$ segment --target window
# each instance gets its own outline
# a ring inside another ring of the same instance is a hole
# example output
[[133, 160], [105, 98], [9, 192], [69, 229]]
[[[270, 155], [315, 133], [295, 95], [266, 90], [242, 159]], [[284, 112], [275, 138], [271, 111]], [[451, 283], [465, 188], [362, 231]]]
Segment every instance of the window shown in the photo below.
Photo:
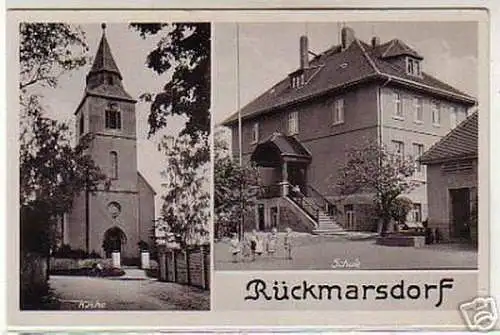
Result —
[[79, 133], [81, 136], [84, 132], [84, 116], [83, 113], [80, 117], [79, 124]]
[[416, 98], [415, 101], [415, 122], [420, 123], [424, 122], [423, 121], [423, 102], [422, 98]]
[[450, 107], [450, 124], [451, 128], [453, 128], [459, 123], [458, 116], [457, 108], [455, 107]]
[[121, 115], [117, 105], [115, 104], [110, 104], [108, 108], [105, 112], [105, 127], [108, 129], [121, 129]]
[[406, 60], [407, 70], [407, 74], [416, 76], [420, 76], [421, 75], [420, 66], [420, 61], [416, 59], [409, 57], [408, 56]]
[[111, 174], [110, 178], [113, 179], [118, 179], [118, 157], [117, 152], [113, 151], [111, 151], [110, 154], [110, 158]]
[[403, 112], [403, 107], [402, 103], [401, 94], [396, 92], [394, 94], [394, 101], [395, 105], [394, 116], [396, 118], [400, 118], [400, 119], [404, 117]]
[[259, 139], [259, 124], [260, 123], [256, 122], [253, 124], [252, 131], [252, 143], [257, 143]]
[[344, 210], [346, 217], [346, 225], [344, 228], [347, 230], [354, 230], [355, 228], [355, 217], [354, 206], [352, 205], [346, 205], [344, 206]]
[[414, 72], [414, 66], [413, 66], [414, 64], [413, 59], [409, 58], [407, 58], [407, 73], [409, 74], [413, 74]]
[[434, 102], [433, 104], [432, 102], [432, 121], [433, 125], [440, 125], [441, 117], [441, 112], [440, 107], [438, 103]]
[[344, 99], [340, 98], [335, 101], [333, 111], [333, 124], [339, 124], [344, 122]]
[[404, 142], [400, 141], [392, 141], [394, 148], [394, 153], [399, 156], [404, 157]]
[[305, 74], [303, 73], [299, 73], [301, 74], [295, 74], [292, 76], [291, 77], [291, 84], [292, 88], [298, 88], [305, 85]]
[[416, 166], [415, 167], [415, 172], [420, 173], [422, 170], [422, 165], [418, 160], [418, 158], [422, 156], [424, 152], [424, 148], [423, 144], [413, 143], [413, 153], [415, 161]]
[[114, 76], [111, 75], [107, 76], [107, 83], [108, 85], [112, 85], [114, 84], [113, 77]]
[[298, 113], [297, 111], [293, 111], [288, 114], [288, 134], [291, 135], [297, 134], [299, 132], [298, 121]]
[[420, 203], [414, 203], [412, 211], [413, 213], [413, 221], [416, 222], [422, 222], [422, 208]]

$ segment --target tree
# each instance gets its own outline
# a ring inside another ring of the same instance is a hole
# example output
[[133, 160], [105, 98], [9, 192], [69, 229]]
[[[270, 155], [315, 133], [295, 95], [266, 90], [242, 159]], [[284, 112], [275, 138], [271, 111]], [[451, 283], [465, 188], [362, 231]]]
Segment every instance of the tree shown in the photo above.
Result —
[[358, 193], [369, 193], [373, 194], [375, 211], [381, 222], [381, 235], [385, 235], [391, 220], [394, 205], [398, 196], [412, 189], [418, 184], [409, 178], [413, 173], [415, 168], [414, 163], [411, 159], [403, 157], [400, 154], [389, 152], [385, 146], [374, 143], [370, 143], [358, 148], [354, 148], [348, 151], [346, 157], [346, 163], [340, 168], [337, 186], [341, 195], [348, 195]]
[[215, 233], [217, 237], [221, 237], [233, 232], [241, 233], [239, 224], [242, 217], [248, 214], [251, 210], [259, 189], [259, 179], [257, 167], [248, 164], [242, 166], [230, 156], [227, 144], [221, 137], [221, 133], [217, 133], [214, 142], [214, 193]]
[[391, 215], [397, 224], [395, 229], [398, 229], [398, 226], [401, 225], [405, 224], [406, 220], [407, 217], [413, 207], [413, 203], [412, 200], [407, 197], [402, 196], [398, 196], [394, 201], [391, 212]]
[[39, 86], [52, 88], [56, 87], [58, 79], [62, 74], [84, 65], [87, 59], [86, 52], [88, 48], [81, 30], [70, 25], [47, 23], [21, 23], [20, 28], [20, 110], [21, 114], [20, 135], [20, 191], [22, 247], [29, 249], [45, 250], [51, 244], [55, 230], [54, 226], [56, 218], [69, 210], [74, 196], [85, 189], [92, 191], [106, 178], [86, 153], [90, 138], [85, 138], [74, 148], [71, 143], [67, 124], [45, 117], [41, 102], [43, 97], [34, 92]]
[[156, 227], [161, 231], [170, 232], [180, 237], [182, 245], [188, 245], [206, 241], [208, 236], [209, 201], [210, 197], [207, 177], [209, 163], [199, 164], [197, 154], [199, 147], [192, 147], [192, 139], [187, 134], [177, 138], [166, 136], [161, 144], [161, 148], [165, 153], [167, 159], [166, 168], [162, 174], [167, 178], [166, 193], [163, 197], [162, 220], [158, 221], [160, 226]]
[[85, 152], [91, 138], [85, 138], [75, 147], [71, 146], [70, 136], [67, 125], [44, 116], [41, 91], [55, 88], [61, 75], [86, 64], [88, 49], [83, 31], [71, 25], [56, 23], [21, 23], [20, 28], [20, 44], [19, 49], [20, 71], [19, 75], [20, 121], [20, 205], [21, 289], [21, 308], [43, 308], [44, 296], [50, 292], [46, 281], [42, 284], [32, 278], [34, 265], [47, 256], [56, 236], [57, 218], [71, 207], [73, 197], [85, 189], [92, 191], [106, 178]]
[[180, 135], [189, 135], [193, 142], [203, 141], [207, 146], [200, 148], [203, 152], [204, 161], [209, 161], [208, 138], [210, 131], [210, 83], [211, 28], [209, 23], [177, 23], [167, 24], [133, 23], [130, 25], [138, 31], [143, 38], [161, 33], [163, 34], [155, 49], [148, 54], [146, 62], [147, 66], [160, 75], [172, 69], [173, 73], [170, 80], [164, 86], [163, 91], [156, 94], [146, 93], [141, 96], [146, 100], [152, 102], [148, 120], [150, 127], [149, 134], [151, 135], [166, 126], [169, 116], [178, 115], [187, 117], [187, 121]]

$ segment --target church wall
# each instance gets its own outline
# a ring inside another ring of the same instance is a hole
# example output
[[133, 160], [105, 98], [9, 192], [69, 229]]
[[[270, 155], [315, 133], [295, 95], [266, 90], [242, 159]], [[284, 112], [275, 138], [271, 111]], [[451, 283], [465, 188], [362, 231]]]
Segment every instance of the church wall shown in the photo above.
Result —
[[152, 238], [152, 230], [154, 226], [153, 222], [155, 213], [154, 193], [141, 176], [138, 173], [139, 209], [139, 217], [140, 235], [140, 239], [145, 241], [151, 246], [154, 242]]
[[67, 225], [68, 231], [67, 230], [68, 239], [67, 243], [74, 249], [80, 249], [85, 250], [86, 247], [85, 242], [86, 233], [85, 220], [85, 193], [83, 192], [73, 200], [72, 210], [68, 214], [68, 221]]
[[118, 161], [118, 179], [111, 181], [111, 190], [122, 191], [137, 191], [137, 172], [136, 141], [131, 139], [119, 139], [112, 137], [105, 137], [97, 135], [92, 144], [91, 149], [92, 156], [94, 160], [101, 168], [106, 175], [111, 176], [112, 174], [111, 160], [110, 153], [113, 151], [117, 153]]
[[[137, 243], [139, 242], [138, 211], [138, 197], [136, 193], [97, 192], [91, 199], [91, 228], [90, 251], [94, 250], [104, 256], [104, 251], [102, 247], [105, 232], [109, 229], [116, 226], [122, 230], [126, 236], [127, 240], [122, 246], [122, 258], [127, 257], [139, 257], [139, 252]], [[117, 202], [121, 208], [120, 214], [114, 219], [109, 210], [108, 206], [110, 202]]]

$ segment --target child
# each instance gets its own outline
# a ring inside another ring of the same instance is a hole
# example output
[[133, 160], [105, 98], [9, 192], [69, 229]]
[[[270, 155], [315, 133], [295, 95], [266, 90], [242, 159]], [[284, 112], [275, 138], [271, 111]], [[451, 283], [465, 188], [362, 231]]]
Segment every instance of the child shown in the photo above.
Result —
[[277, 229], [275, 228], [273, 228], [271, 232], [268, 236], [267, 247], [267, 251], [268, 255], [273, 256], [276, 251], [277, 242], [278, 238], [277, 233]]
[[249, 239], [251, 253], [252, 259], [250, 260], [255, 261], [256, 257], [257, 241], [258, 239], [256, 230], [254, 229]]
[[264, 244], [262, 236], [259, 234], [257, 234], [256, 237], [256, 248], [255, 252], [257, 256], [261, 256], [263, 254], [264, 250]]
[[233, 263], [237, 263], [239, 254], [241, 251], [240, 246], [240, 242], [236, 233], [233, 233], [230, 242], [230, 250], [232, 254], [232, 259]]
[[291, 253], [292, 247], [291, 241], [292, 229], [288, 227], [287, 226], [286, 231], [284, 238], [284, 241], [285, 257], [290, 260], [292, 259]]

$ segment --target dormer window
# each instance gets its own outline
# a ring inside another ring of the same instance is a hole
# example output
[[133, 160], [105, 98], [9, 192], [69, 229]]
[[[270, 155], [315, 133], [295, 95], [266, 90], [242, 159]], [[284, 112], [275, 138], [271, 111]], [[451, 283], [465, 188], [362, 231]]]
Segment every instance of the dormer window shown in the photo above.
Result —
[[421, 71], [420, 60], [411, 57], [407, 57], [406, 60], [407, 70], [407, 74], [414, 76], [421, 76]]
[[301, 72], [291, 75], [291, 87], [294, 88], [299, 88], [305, 85], [305, 76], [304, 72]]

